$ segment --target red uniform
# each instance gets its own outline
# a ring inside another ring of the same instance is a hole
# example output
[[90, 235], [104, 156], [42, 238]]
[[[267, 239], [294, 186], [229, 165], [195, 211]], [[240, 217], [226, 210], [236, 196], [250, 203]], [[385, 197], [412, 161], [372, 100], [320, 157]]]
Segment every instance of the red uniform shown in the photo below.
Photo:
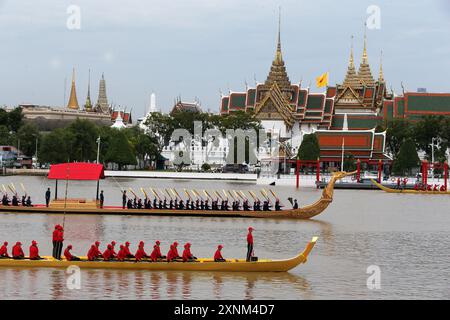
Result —
[[73, 257], [73, 256], [70, 252], [70, 251], [72, 248], [73, 247], [69, 245], [65, 250], [64, 253], [64, 257], [65, 257], [67, 261], [72, 261]]
[[136, 261], [141, 261], [143, 257], [144, 258], [148, 257], [144, 249], [144, 242], [140, 241], [138, 249], [135, 255]]
[[126, 255], [126, 257], [134, 257], [131, 253], [129, 247], [130, 243], [128, 242], [126, 242], [124, 247], [124, 251]]
[[30, 253], [29, 256], [30, 260], [38, 259], [40, 258], [39, 253], [39, 249], [38, 249], [36, 241], [34, 241], [33, 239], [32, 244], [29, 249]]
[[182, 257], [184, 263], [185, 262], [189, 260], [194, 258], [193, 257], [193, 256], [190, 250], [190, 244], [188, 243], [183, 247], [186, 249], [184, 249]]
[[249, 232], [247, 236], [247, 243], [253, 245], [253, 236], [251, 232]]
[[101, 243], [97, 241], [96, 243], [95, 241], [95, 256], [98, 257], [102, 257], [102, 254], [99, 248], [100, 244]]
[[224, 260], [223, 256], [221, 254], [221, 248], [223, 247], [219, 246], [214, 255], [214, 260]]
[[107, 261], [108, 261], [113, 258], [112, 253], [112, 246], [110, 245], [108, 245], [106, 250], [104, 251], [103, 256], [102, 254], [104, 260]]
[[8, 242], [4, 242], [3, 246], [0, 249], [0, 257], [5, 257], [9, 258], [7, 247], [8, 246]]
[[112, 256], [114, 259], [117, 255], [117, 254], [114, 249], [115, 249], [115, 246], [116, 242], [114, 241], [111, 242], [111, 248], [112, 246], [111, 251]]
[[154, 245], [153, 250], [150, 256], [150, 257], [152, 261], [156, 262], [159, 257], [160, 259], [159, 253], [158, 255], [159, 247], [160, 246]]
[[122, 245], [121, 244], [120, 249], [117, 255], [117, 259], [120, 261], [124, 261], [126, 257], [127, 258], [128, 257], [126, 251], [125, 246]]
[[173, 254], [175, 258], [180, 258], [180, 256], [177, 249], [178, 244], [179, 243], [175, 242], [173, 244]]
[[12, 254], [13, 258], [22, 258], [24, 257], [24, 253], [21, 247], [21, 243], [19, 242], [18, 242], [13, 246], [12, 250]]
[[175, 259], [177, 257], [174, 254], [174, 245], [171, 245], [167, 255], [167, 261], [171, 261]]
[[56, 242], [58, 238], [58, 232], [59, 234], [58, 226], [59, 225], [55, 226], [55, 230], [53, 232], [52, 237], [52, 241]]
[[94, 259], [98, 257], [98, 248], [94, 245], [93, 244], [88, 252], [87, 256], [89, 261], [93, 261]]

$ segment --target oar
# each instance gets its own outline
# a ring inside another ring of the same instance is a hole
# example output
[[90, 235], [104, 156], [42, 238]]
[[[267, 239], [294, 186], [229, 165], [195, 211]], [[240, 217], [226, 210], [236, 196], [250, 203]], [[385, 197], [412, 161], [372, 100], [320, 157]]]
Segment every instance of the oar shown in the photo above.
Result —
[[148, 198], [148, 196], [144, 188], [141, 187], [140, 189], [143, 194], [144, 194], [145, 198]]
[[154, 190], [153, 188], [150, 188], [151, 191], [160, 202], [161, 200], [159, 196]]
[[261, 193], [265, 199], [269, 202], [270, 202], [270, 197], [269, 199], [267, 193], [266, 195], [263, 189], [259, 191], [261, 192]]
[[188, 191], [186, 191], [188, 190], [184, 188], [184, 191], [187, 196], [188, 196], [189, 200], [192, 200], [190, 195]]
[[229, 197], [228, 196], [224, 188], [223, 191], [223, 192], [225, 196], [227, 199], [227, 201]]
[[129, 187], [129, 191], [137, 198], [139, 199], [139, 198], [131, 187]]
[[260, 200], [253, 191], [249, 191], [249, 192], [255, 200], [260, 201]]
[[10, 191], [14, 194], [16, 194], [15, 190], [9, 185], [6, 185], [9, 187], [7, 188], [11, 190]]
[[27, 192], [23, 184], [24, 183], [20, 183], [22, 189], [26, 196]]
[[245, 195], [245, 194], [242, 190], [240, 191], [239, 192], [245, 200], [248, 200], [246, 196]]
[[193, 192], [195, 192], [195, 194], [199, 197], [201, 201], [205, 201], [204, 200], [200, 193], [194, 189], [193, 188]]
[[240, 193], [234, 190], [232, 191], [235, 193], [236, 197], [242, 199], [244, 201], [246, 200], [241, 196], [243, 195], [238, 194]]
[[156, 189], [155, 189], [157, 193], [160, 192], [164, 198], [164, 200], [167, 200], [167, 198], [163, 191]]
[[168, 195], [170, 199], [170, 200], [174, 200], [173, 199], [168, 190], [169, 189], [165, 189], [165, 190]]
[[179, 198], [175, 192], [173, 188], [171, 188], [169, 189], [174, 196], [176, 200]]
[[13, 189], [15, 194], [17, 195], [17, 191], [13, 183], [11, 183], [11, 185]]
[[180, 200], [182, 200], [182, 199], [177, 190], [175, 189], [173, 189]]
[[213, 192], [219, 197], [217, 198], [220, 198], [223, 202], [224, 200], [220, 194], [221, 193], [219, 193], [216, 191]]
[[7, 191], [3, 183], [2, 185], [3, 193], [7, 193]]
[[234, 194], [230, 191], [228, 191], [229, 194], [233, 200], [233, 201], [237, 201], [237, 199], [232, 195]]
[[279, 200], [280, 201], [280, 205], [283, 205], [281, 202], [280, 198], [278, 197], [272, 189], [269, 189], [269, 190], [274, 197], [274, 198]]
[[203, 190], [204, 192], [207, 196], [208, 197], [212, 200], [210, 201], [214, 201], [214, 198], [205, 190]]

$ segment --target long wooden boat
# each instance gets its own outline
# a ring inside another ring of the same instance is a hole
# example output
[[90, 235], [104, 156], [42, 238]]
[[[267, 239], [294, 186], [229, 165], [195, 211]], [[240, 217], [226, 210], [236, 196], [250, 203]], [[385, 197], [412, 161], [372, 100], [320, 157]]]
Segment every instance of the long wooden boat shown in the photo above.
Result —
[[395, 189], [384, 186], [376, 181], [372, 179], [371, 178], [372, 183], [382, 190], [389, 193], [395, 193], [414, 194], [418, 194], [439, 195], [450, 195], [450, 191], [425, 191], [421, 190], [401, 189]]
[[66, 268], [73, 265], [83, 268], [98, 269], [114, 269], [168, 271], [212, 271], [235, 272], [285, 272], [291, 270], [299, 265], [307, 262], [307, 258], [314, 246], [318, 238], [314, 236], [311, 241], [307, 244], [303, 252], [292, 258], [283, 260], [260, 260], [252, 262], [247, 262], [242, 259], [228, 259], [224, 262], [216, 262], [212, 259], [208, 258], [199, 259], [195, 262], [156, 262], [142, 261], [137, 263], [134, 261], [126, 261], [122, 262], [114, 261], [87, 261], [84, 256], [81, 261], [56, 260], [52, 257], [45, 257], [41, 260], [32, 260], [26, 259], [22, 260], [8, 259], [0, 258], [0, 267], [13, 267], [36, 268]]
[[244, 211], [200, 210], [147, 209], [124, 209], [117, 207], [101, 208], [92, 208], [84, 207], [76, 208], [52, 207], [37, 206], [35, 207], [11, 206], [0, 206], [0, 212], [19, 213], [69, 214], [97, 214], [128, 215], [181, 216], [224, 217], [240, 217], [263, 218], [277, 218], [300, 219], [309, 219], [323, 212], [333, 200], [335, 182], [343, 177], [355, 174], [357, 172], [334, 172], [329, 182], [323, 191], [320, 199], [314, 203], [297, 209], [292, 209], [277, 211]]

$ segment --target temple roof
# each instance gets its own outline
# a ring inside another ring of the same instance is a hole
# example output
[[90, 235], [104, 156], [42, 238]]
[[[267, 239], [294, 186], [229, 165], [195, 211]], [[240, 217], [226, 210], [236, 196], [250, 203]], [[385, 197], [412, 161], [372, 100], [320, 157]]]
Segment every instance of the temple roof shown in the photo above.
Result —
[[346, 76], [345, 77], [343, 84], [345, 86], [353, 87], [357, 87], [361, 86], [358, 75], [357, 75], [354, 63], [353, 47], [352, 43], [351, 49], [348, 67]]

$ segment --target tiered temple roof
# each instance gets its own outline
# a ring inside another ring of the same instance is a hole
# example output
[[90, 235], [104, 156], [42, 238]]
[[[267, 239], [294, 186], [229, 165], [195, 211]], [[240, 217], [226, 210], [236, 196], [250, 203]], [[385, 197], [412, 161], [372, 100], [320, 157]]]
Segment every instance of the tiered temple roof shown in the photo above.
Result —
[[72, 81], [70, 95], [67, 107], [70, 109], [78, 110], [79, 108], [79, 106], [76, 93], [75, 78], [75, 69], [73, 69], [72, 77]]

